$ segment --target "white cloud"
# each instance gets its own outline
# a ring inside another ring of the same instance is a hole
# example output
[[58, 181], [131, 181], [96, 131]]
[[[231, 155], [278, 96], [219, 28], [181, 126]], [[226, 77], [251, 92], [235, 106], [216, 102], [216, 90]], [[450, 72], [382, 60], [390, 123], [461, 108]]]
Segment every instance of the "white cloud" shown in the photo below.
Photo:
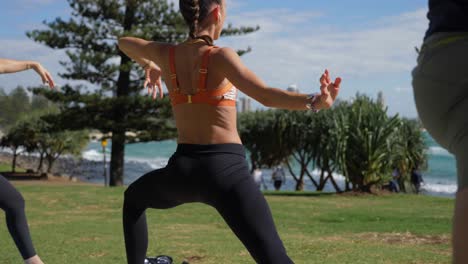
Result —
[[[300, 13], [289, 10], [270, 10], [253, 13], [244, 13], [231, 18], [236, 25], [245, 24], [247, 20], [250, 25], [260, 25], [261, 30], [255, 34], [223, 40], [222, 44], [233, 45], [240, 48], [250, 45], [254, 48], [253, 52], [245, 57], [246, 62], [255, 69], [262, 71], [262, 66], [274, 63], [282, 66], [268, 69], [266, 77], [285, 76], [303, 78], [309, 75], [311, 71], [321, 71], [325, 66], [347, 75], [367, 75], [380, 73], [408, 72], [414, 64], [416, 55], [414, 47], [419, 45], [422, 39], [422, 35], [426, 27], [425, 10], [402, 14], [387, 21], [376, 23], [376, 26], [365, 29], [358, 28], [352, 31], [346, 31], [335, 28], [322, 29], [312, 26], [312, 20], [321, 15], [308, 12]], [[308, 26], [303, 25], [298, 30], [297, 26], [308, 22]]]
[[[307, 12], [303, 13], [286, 9], [277, 9], [251, 13], [240, 13], [227, 19], [237, 25], [260, 25], [260, 31], [253, 34], [221, 40], [219, 44], [239, 48], [252, 46], [253, 51], [242, 59], [246, 65], [273, 86], [286, 87], [291, 83], [298, 83], [301, 90], [305, 92], [312, 92], [316, 87], [317, 79], [325, 68], [329, 69], [333, 75], [338, 74], [344, 78], [344, 93], [351, 97], [358, 91], [374, 94], [378, 91], [368, 90], [378, 86], [386, 94], [394, 93], [394, 84], [385, 86], [386, 82], [391, 83], [388, 78], [395, 77], [406, 80], [399, 86], [404, 87], [412, 86], [407, 78], [416, 61], [416, 53], [414, 47], [419, 46], [427, 26], [426, 9], [422, 9], [368, 22], [365, 28], [345, 29], [325, 24], [328, 18], [326, 14]], [[375, 81], [369, 81], [368, 87], [349, 87], [349, 83], [355, 80], [362, 80], [367, 78]], [[401, 108], [397, 109], [409, 115], [414, 115], [415, 111], [410, 106], [407, 111]], [[407, 98], [408, 104], [412, 104], [412, 95]], [[375, 82], [380, 75], [382, 80]], [[390, 103], [390, 110], [395, 111]]]

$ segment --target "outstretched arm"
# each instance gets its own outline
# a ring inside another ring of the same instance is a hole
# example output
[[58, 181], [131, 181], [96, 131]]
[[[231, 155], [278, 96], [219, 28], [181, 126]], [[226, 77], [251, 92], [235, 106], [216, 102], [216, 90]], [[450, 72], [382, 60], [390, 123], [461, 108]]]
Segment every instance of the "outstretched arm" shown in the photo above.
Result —
[[13, 73], [27, 70], [32, 69], [36, 71], [40, 76], [42, 80], [43, 83], [48, 85], [52, 88], [55, 86], [54, 82], [49, 72], [44, 68], [42, 66], [40, 63], [33, 61], [19, 61], [7, 59], [1, 59], [0, 57], [0, 74], [11, 73]]
[[13, 73], [27, 70], [32, 68], [34, 64], [38, 64], [36, 62], [30, 61], [18, 61], [6, 59], [0, 59], [0, 74], [9, 73]]
[[163, 95], [161, 80], [161, 70], [158, 65], [161, 60], [161, 44], [151, 41], [144, 40], [139, 38], [129, 37], [123, 37], [118, 40], [119, 49], [129, 57], [135, 61], [144, 68], [145, 72], [146, 79], [144, 85], [145, 89], [147, 87], [149, 93], [153, 95], [153, 98], [155, 98], [157, 93], [156, 88], [157, 86], [161, 99]]
[[[243, 92], [256, 100], [265, 106], [293, 110], [307, 110], [307, 104], [311, 103], [310, 98], [305, 94], [294, 93], [281, 89], [269, 87], [250, 70], [244, 65], [235, 51], [229, 48], [222, 48], [219, 52], [219, 57], [222, 61], [219, 68], [234, 85]], [[342, 79], [338, 78], [332, 83], [327, 70], [320, 79], [321, 86], [320, 89], [320, 94], [314, 102], [314, 108], [318, 110], [330, 108], [337, 97]]]
[[152, 41], [148, 41], [143, 39], [131, 37], [123, 37], [118, 39], [118, 43], [119, 49], [129, 57], [137, 62], [140, 66], [144, 67], [148, 64], [152, 62], [159, 65], [160, 61], [161, 53], [160, 48], [161, 44]]

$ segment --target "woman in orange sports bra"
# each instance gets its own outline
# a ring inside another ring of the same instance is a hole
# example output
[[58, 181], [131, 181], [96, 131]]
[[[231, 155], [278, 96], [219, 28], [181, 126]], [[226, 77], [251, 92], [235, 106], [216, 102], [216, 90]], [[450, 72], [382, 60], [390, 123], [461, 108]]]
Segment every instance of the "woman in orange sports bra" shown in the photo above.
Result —
[[[321, 92], [314, 95], [293, 93], [280, 89], [269, 87], [244, 66], [236, 52], [230, 48], [222, 48], [214, 46], [213, 41], [220, 37], [226, 15], [226, 0], [180, 0], [180, 10], [190, 29], [189, 40], [177, 45], [153, 42], [129, 37], [119, 39], [119, 48], [144, 68], [147, 76], [145, 84], [154, 98], [163, 96], [161, 78], [165, 81], [172, 104], [178, 132], [178, 146], [166, 167], [145, 174], [128, 187], [125, 193], [123, 220], [127, 260], [129, 264], [144, 264], [152, 261], [145, 260], [148, 242], [145, 212], [147, 208], [165, 209], [192, 202], [201, 202], [214, 207], [245, 246], [257, 263], [280, 264], [292, 263], [276, 230], [269, 206], [250, 175], [243, 145], [236, 128], [237, 114], [235, 105], [237, 89], [268, 107], [295, 110], [317, 110], [330, 108], [338, 95], [341, 79], [339, 78], [332, 82], [327, 70], [320, 78]], [[169, 263], [167, 259], [159, 259], [160, 263]]]

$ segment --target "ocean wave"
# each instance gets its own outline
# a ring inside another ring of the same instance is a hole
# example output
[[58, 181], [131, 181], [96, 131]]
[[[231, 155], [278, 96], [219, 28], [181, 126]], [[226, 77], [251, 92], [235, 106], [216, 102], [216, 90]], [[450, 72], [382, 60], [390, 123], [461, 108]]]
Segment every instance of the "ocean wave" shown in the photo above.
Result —
[[87, 150], [82, 153], [82, 158], [86, 160], [95, 161], [103, 161], [103, 153], [94, 149], [89, 149], [91, 150]]
[[445, 149], [441, 147], [437, 146], [434, 146], [429, 148], [428, 154], [436, 156], [446, 156], [453, 157], [453, 154], [452, 154]]
[[425, 183], [425, 184], [421, 186], [421, 189], [426, 192], [433, 195], [454, 196], [457, 191], [458, 187], [457, 184], [453, 183]]
[[[150, 159], [151, 158], [140, 158], [128, 156], [125, 157], [125, 162], [142, 163], [143, 163], [149, 166], [153, 169], [158, 169], [163, 167], [167, 165], [168, 159], [169, 158], [162, 157], [158, 157]], [[94, 149], [89, 149], [91, 150], [84, 151], [82, 154], [82, 158], [86, 160], [93, 161], [102, 162], [103, 160], [103, 153]], [[110, 154], [107, 158], [108, 163], [110, 160]], [[106, 153], [110, 153], [106, 150]]]
[[153, 169], [157, 169], [162, 168], [166, 166], [168, 162], [168, 158], [161, 157], [157, 157], [152, 159], [142, 158], [129, 157], [124, 160], [127, 162], [143, 163], [148, 165]]

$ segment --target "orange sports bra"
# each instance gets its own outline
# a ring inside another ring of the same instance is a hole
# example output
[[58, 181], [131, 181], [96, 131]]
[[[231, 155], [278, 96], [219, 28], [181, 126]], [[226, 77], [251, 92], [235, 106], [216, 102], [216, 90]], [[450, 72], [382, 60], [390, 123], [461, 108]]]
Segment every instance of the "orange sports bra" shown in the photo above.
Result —
[[171, 74], [170, 76], [172, 84], [175, 89], [170, 89], [169, 94], [173, 106], [180, 104], [207, 104], [215, 106], [231, 106], [236, 107], [237, 88], [229, 81], [223, 88], [210, 90], [206, 90], [206, 85], [208, 70], [207, 68], [209, 60], [210, 53], [212, 49], [218, 47], [210, 47], [203, 55], [201, 67], [199, 71], [200, 75], [197, 91], [194, 95], [183, 94], [180, 90], [176, 72], [175, 59], [175, 46], [170, 47], [170, 66]]

